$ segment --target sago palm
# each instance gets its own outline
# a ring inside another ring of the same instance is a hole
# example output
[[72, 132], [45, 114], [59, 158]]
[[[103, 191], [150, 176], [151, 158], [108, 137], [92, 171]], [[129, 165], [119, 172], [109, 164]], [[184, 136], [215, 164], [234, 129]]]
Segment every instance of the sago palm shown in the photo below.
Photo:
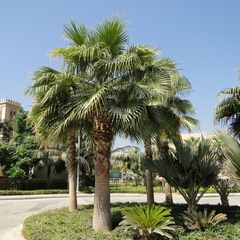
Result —
[[123, 220], [119, 225], [123, 226], [125, 231], [132, 230], [136, 231], [142, 236], [144, 240], [154, 239], [154, 234], [157, 234], [167, 238], [173, 238], [169, 231], [175, 231], [174, 224], [175, 224], [172, 217], [170, 216], [171, 210], [161, 206], [157, 206], [153, 205], [151, 208], [149, 205], [142, 205], [138, 204], [140, 205], [136, 205], [130, 209], [125, 210]]

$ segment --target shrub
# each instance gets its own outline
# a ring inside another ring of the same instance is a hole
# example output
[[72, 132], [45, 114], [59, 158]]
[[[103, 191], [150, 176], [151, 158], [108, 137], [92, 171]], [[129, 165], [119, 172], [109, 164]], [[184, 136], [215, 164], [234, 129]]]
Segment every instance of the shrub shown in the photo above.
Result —
[[119, 225], [123, 226], [125, 231], [132, 230], [136, 231], [141, 235], [144, 237], [142, 238], [147, 240], [152, 239], [154, 234], [158, 234], [162, 236], [164, 236], [168, 238], [172, 238], [172, 234], [169, 234], [168, 230], [174, 231], [175, 230], [174, 225], [175, 224], [170, 215], [171, 210], [161, 206], [152, 206], [151, 208], [147, 205], [142, 205], [138, 204], [140, 205], [136, 205], [130, 209], [128, 209], [123, 212], [124, 216], [123, 218], [124, 220]]
[[227, 215], [222, 213], [216, 214], [215, 215], [216, 211], [214, 210], [213, 209], [209, 215], [207, 213], [207, 209], [205, 208], [203, 212], [199, 211], [198, 212], [192, 209], [188, 209], [187, 211], [184, 211], [183, 215], [184, 223], [189, 230], [196, 230], [205, 231], [206, 228], [217, 225], [218, 223], [227, 219]]

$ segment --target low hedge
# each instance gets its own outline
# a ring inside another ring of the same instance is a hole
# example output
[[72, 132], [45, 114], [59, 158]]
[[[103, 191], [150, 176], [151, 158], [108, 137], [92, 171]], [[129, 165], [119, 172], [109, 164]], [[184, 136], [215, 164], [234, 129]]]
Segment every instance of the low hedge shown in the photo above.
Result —
[[48, 194], [63, 194], [68, 193], [68, 190], [63, 190], [65, 189], [60, 190], [54, 189], [44, 189], [40, 190], [0, 190], [0, 195], [4, 196], [11, 195], [31, 195]]

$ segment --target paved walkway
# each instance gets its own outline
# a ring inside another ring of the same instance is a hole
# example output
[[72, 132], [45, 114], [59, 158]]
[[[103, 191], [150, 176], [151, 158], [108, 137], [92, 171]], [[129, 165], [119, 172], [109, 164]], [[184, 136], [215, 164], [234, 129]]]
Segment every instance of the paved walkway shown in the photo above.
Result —
[[[52, 209], [66, 207], [68, 206], [68, 194], [59, 194], [57, 195], [44, 195], [4, 196], [0, 196], [0, 240], [23, 240], [19, 237], [21, 230], [22, 224], [25, 219], [40, 212], [45, 211]], [[146, 194], [111, 194], [111, 202], [146, 202]], [[220, 199], [218, 194], [205, 194], [200, 201], [200, 204], [216, 204], [220, 203]], [[93, 194], [78, 194], [78, 204], [93, 204]], [[230, 205], [240, 205], [240, 194], [230, 194], [229, 199]], [[165, 193], [155, 193], [155, 202], [165, 202]], [[173, 199], [175, 203], [185, 203], [184, 199], [178, 194], [173, 194]]]

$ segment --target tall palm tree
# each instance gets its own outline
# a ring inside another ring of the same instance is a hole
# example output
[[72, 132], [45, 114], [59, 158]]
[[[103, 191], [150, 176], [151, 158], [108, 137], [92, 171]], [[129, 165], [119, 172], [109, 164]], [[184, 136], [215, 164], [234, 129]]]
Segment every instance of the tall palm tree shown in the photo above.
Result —
[[[164, 125], [160, 127], [156, 140], [156, 146], [160, 154], [167, 154], [168, 150], [168, 140], [172, 140], [170, 139], [175, 138], [181, 139], [180, 131], [183, 129], [187, 129], [189, 132], [194, 127], [196, 127], [199, 123], [197, 119], [193, 118], [195, 111], [190, 101], [182, 98], [184, 95], [189, 94], [192, 89], [191, 85], [187, 78], [178, 75], [175, 72], [173, 76], [173, 83], [171, 91], [170, 90], [167, 97], [166, 95], [166, 100], [164, 105], [168, 110], [169, 117], [172, 117], [171, 123], [171, 127], [167, 127]], [[170, 184], [166, 180], [165, 185], [166, 202], [173, 203], [171, 188]]]
[[60, 141], [68, 148], [68, 159], [67, 163], [69, 188], [69, 211], [73, 212], [77, 210], [76, 181], [76, 168], [77, 164], [76, 157], [76, 129], [79, 129], [80, 124], [72, 122], [65, 126], [65, 104], [69, 102], [70, 98], [75, 92], [77, 84], [76, 83], [77, 78], [69, 72], [59, 72], [53, 69], [46, 67], [42, 67], [34, 73], [33, 82], [27, 89], [26, 94], [32, 95], [34, 99], [32, 107], [29, 113], [29, 120], [33, 125], [34, 130], [38, 139], [42, 143], [52, 143]]
[[[152, 161], [153, 159], [152, 144], [153, 140], [155, 140], [159, 132], [159, 129], [163, 128], [163, 126], [167, 128], [172, 128], [175, 123], [172, 121], [176, 120], [172, 117], [172, 113], [168, 111], [170, 110], [162, 105], [165, 105], [162, 103], [157, 106], [153, 106], [149, 105], [147, 108], [147, 114], [145, 120], [136, 128], [126, 133], [126, 135], [135, 140], [143, 142], [145, 151], [145, 155], [144, 157], [146, 161]], [[145, 168], [146, 185], [147, 193], [147, 202], [150, 208], [154, 203], [153, 179], [153, 175], [151, 170]]]
[[158, 51], [143, 45], [128, 46], [128, 36], [125, 31], [126, 23], [116, 17], [109, 20], [105, 20], [103, 24], [97, 25], [92, 29], [88, 30], [82, 25], [78, 28], [73, 21], [70, 27], [65, 26], [65, 34], [70, 42], [69, 48], [61, 48], [53, 51], [52, 56], [62, 58], [66, 66], [70, 69], [75, 69], [75, 74], [86, 80], [81, 82], [81, 87], [77, 96], [73, 96], [72, 101], [70, 106], [71, 112], [67, 118], [67, 122], [70, 121], [82, 120], [84, 123], [87, 119], [92, 123], [91, 134], [94, 146], [95, 166], [95, 192], [94, 205], [93, 228], [97, 230], [101, 228], [111, 229], [109, 177], [110, 159], [112, 143], [117, 133], [125, 130], [127, 126], [133, 128], [142, 122], [146, 115], [146, 107], [150, 102], [159, 100], [159, 94], [169, 89], [169, 72], [176, 68], [168, 58], [159, 60]]
[[229, 131], [239, 138], [240, 136], [240, 87], [235, 87], [233, 88], [229, 88], [220, 92], [218, 95], [219, 99], [221, 99], [221, 100], [217, 107], [216, 106], [214, 117], [216, 122], [221, 123], [228, 126]]
[[[156, 139], [157, 135], [159, 137], [163, 129], [172, 129], [172, 131], [178, 131], [180, 124], [184, 118], [180, 118], [180, 113], [176, 118], [176, 112], [183, 111], [190, 113], [190, 107], [187, 112], [187, 110], [183, 108], [182, 104], [180, 104], [182, 100], [178, 97], [176, 95], [189, 90], [190, 83], [188, 82], [186, 78], [180, 76], [176, 68], [169, 72], [170, 84], [169, 90], [160, 95], [161, 100], [153, 102], [147, 102], [146, 115], [143, 122], [138, 126], [134, 129], [126, 129], [125, 135], [126, 135], [135, 140], [139, 141], [143, 141], [145, 150], [145, 159], [149, 161], [153, 161], [152, 156], [153, 155], [152, 148], [152, 141]], [[150, 169], [146, 169], [145, 176], [146, 174], [147, 197], [147, 201], [150, 208], [154, 202], [153, 181], [153, 175]], [[178, 99], [177, 103], [174, 102], [173, 99]], [[167, 131], [170, 132], [170, 130]]]

